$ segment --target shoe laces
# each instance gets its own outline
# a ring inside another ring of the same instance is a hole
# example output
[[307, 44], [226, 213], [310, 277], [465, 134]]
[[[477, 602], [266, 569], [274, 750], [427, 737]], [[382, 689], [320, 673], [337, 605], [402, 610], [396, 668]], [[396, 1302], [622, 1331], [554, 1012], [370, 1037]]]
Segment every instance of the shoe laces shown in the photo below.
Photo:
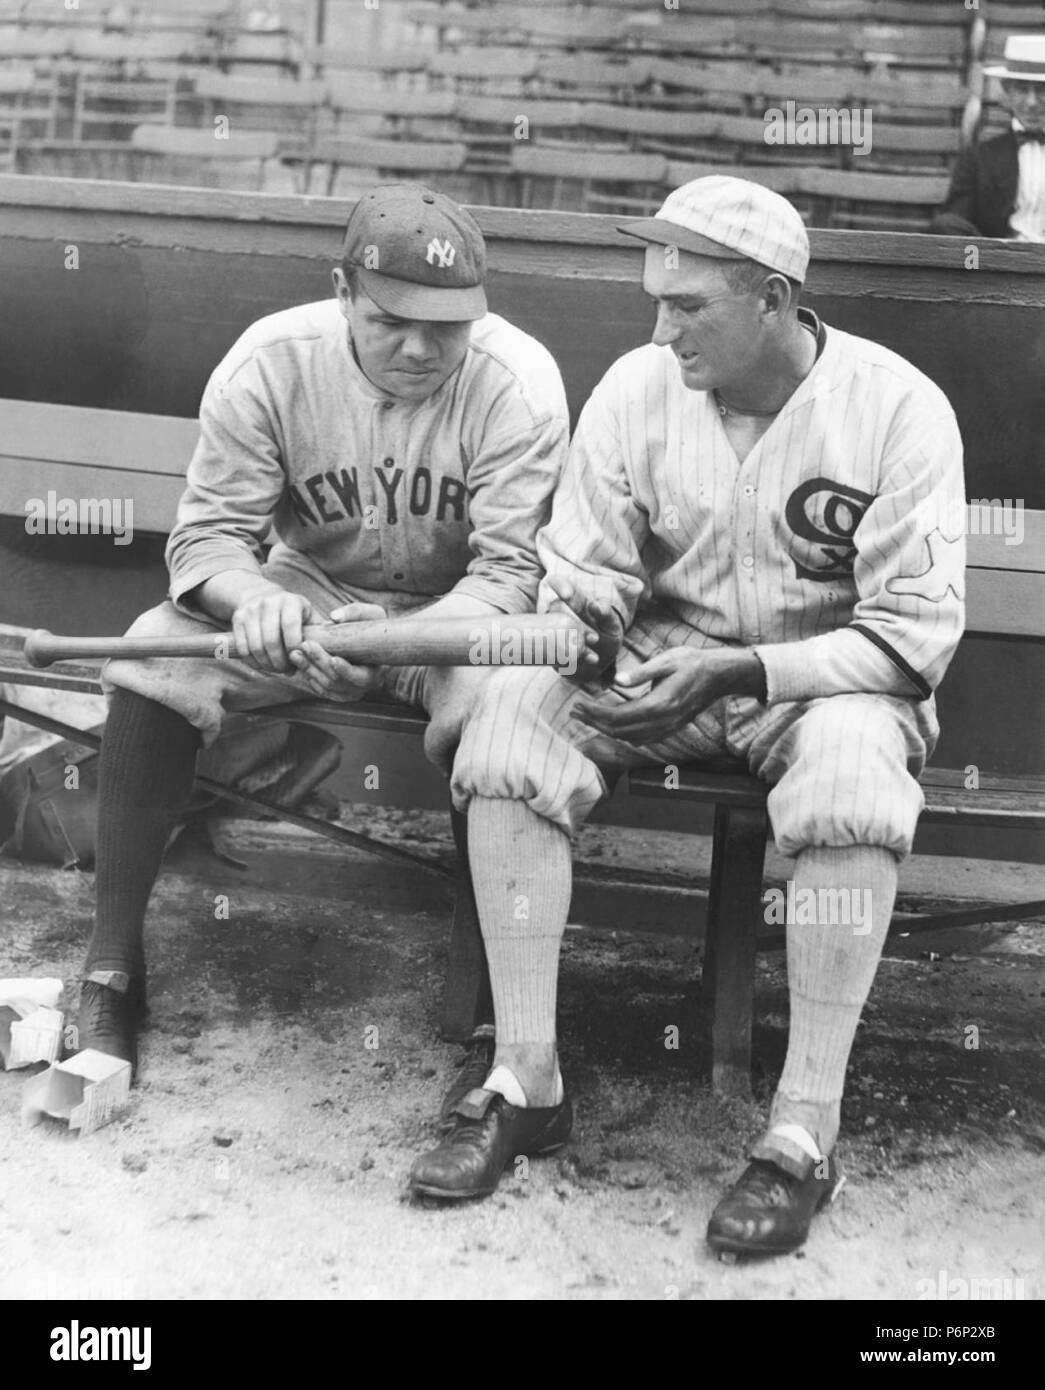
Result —
[[118, 1032], [124, 1027], [127, 1004], [126, 996], [108, 987], [89, 980], [82, 987], [82, 1006], [91, 1030], [101, 1032]]
[[490, 1072], [494, 1053], [494, 1045], [491, 1039], [480, 1038], [472, 1040], [467, 1044], [464, 1053], [457, 1063], [460, 1085], [467, 1081], [473, 1084], [471, 1089], [480, 1088]]
[[792, 1201], [792, 1178], [774, 1165], [764, 1160], [753, 1160], [751, 1165], [741, 1180], [740, 1188], [744, 1196], [754, 1198], [762, 1205], [784, 1207]]
[[444, 1143], [446, 1148], [455, 1148], [482, 1149], [485, 1145], [487, 1132], [492, 1121], [492, 1111], [488, 1111], [487, 1115], [480, 1119], [475, 1119], [458, 1114], [454, 1114], [454, 1126]]

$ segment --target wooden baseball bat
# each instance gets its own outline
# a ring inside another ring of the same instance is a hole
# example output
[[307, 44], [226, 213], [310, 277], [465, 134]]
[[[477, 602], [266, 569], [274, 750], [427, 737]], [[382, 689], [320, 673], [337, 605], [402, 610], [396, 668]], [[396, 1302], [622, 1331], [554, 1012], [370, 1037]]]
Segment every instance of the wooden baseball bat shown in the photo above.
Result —
[[[305, 626], [304, 639], [317, 642], [329, 653], [359, 665], [498, 665], [551, 666], [574, 670], [584, 647], [584, 630], [570, 615], [559, 613], [427, 618], [422, 614], [389, 619]], [[28, 634], [23, 652], [33, 667], [45, 667], [62, 660], [109, 658], [192, 657], [234, 659], [241, 656], [232, 632], [217, 632], [178, 636], [136, 637], [60, 637], [40, 628]]]

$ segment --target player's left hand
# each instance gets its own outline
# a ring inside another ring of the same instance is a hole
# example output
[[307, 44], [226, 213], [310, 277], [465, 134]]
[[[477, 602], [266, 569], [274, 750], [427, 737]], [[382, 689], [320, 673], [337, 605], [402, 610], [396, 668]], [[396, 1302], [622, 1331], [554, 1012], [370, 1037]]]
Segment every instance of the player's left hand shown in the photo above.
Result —
[[[365, 699], [377, 692], [382, 667], [354, 665], [339, 657], [330, 655], [318, 641], [303, 641], [301, 646], [290, 652], [290, 658], [295, 668], [318, 698], [344, 702], [352, 702]], [[380, 605], [359, 602], [342, 606], [331, 613], [332, 622], [382, 620], [388, 615]]]
[[618, 677], [617, 685], [624, 690], [653, 682], [651, 691], [618, 705], [585, 697], [575, 703], [573, 713], [587, 724], [613, 738], [637, 744], [650, 744], [671, 736], [718, 699], [728, 695], [746, 695], [765, 699], [764, 671], [754, 652], [723, 648], [702, 651], [683, 646], [665, 650], [633, 670]]

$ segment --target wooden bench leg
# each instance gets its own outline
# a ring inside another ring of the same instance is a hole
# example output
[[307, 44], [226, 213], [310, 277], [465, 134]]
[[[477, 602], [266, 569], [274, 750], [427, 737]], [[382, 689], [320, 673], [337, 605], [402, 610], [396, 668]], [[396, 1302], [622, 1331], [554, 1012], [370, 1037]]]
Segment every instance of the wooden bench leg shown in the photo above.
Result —
[[480, 1024], [493, 1023], [494, 1019], [488, 967], [474, 895], [467, 850], [467, 817], [451, 807], [451, 817], [458, 862], [455, 902], [449, 949], [449, 957], [440, 1033], [447, 1041], [466, 1041]]
[[769, 819], [764, 809], [716, 806], [704, 963], [702, 981], [704, 996], [711, 1012], [712, 1080], [714, 1091], [731, 1095], [750, 1097], [751, 1033], [757, 934], [762, 912], [762, 883]]

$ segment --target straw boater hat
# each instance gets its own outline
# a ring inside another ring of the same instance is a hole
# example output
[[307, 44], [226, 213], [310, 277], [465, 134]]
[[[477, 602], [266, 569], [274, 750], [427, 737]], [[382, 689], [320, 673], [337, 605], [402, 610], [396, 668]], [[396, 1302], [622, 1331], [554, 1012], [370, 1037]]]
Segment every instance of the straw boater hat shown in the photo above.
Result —
[[988, 77], [1024, 81], [1045, 82], [1045, 35], [1011, 35], [1005, 41], [1003, 65], [985, 68], [984, 75]]

